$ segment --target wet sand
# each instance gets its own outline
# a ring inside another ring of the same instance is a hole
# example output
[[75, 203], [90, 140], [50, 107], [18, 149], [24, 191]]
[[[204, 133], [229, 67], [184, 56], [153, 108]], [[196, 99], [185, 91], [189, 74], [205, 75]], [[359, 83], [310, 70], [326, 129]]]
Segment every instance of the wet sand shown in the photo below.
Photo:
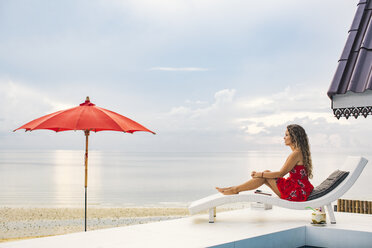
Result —
[[[59, 235], [69, 233], [84, 231], [84, 208], [16, 208], [0, 207], [0, 242], [14, 241], [20, 239]], [[88, 208], [87, 230], [92, 230], [138, 224], [167, 220], [184, 217], [190, 215], [186, 208], [95, 208]]]

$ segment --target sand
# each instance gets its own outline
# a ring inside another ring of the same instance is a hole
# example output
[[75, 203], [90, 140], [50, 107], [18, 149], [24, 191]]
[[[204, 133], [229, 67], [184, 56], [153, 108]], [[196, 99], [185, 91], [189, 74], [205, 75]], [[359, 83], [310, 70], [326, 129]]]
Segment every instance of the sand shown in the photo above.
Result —
[[[2, 207], [0, 210], [0, 242], [12, 241], [20, 239], [59, 235], [69, 233], [84, 231], [84, 208], [16, 208]], [[138, 224], [181, 218], [190, 214], [186, 208], [137, 208], [88, 208], [87, 230], [92, 230]]]

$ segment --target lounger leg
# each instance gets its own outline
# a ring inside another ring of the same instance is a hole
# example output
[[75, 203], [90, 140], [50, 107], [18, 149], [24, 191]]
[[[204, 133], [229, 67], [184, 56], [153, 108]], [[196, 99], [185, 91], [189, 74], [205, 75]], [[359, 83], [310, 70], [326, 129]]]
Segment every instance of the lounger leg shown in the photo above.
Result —
[[209, 223], [214, 223], [214, 219], [216, 215], [216, 208], [210, 208], [209, 211]]
[[328, 213], [331, 223], [332, 224], [336, 224], [336, 221], [333, 209], [331, 203], [326, 206], [327, 208]]

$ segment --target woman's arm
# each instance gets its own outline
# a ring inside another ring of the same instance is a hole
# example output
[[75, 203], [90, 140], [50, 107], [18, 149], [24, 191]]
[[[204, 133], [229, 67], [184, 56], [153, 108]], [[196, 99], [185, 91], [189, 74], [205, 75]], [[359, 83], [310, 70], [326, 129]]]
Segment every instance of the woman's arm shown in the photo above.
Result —
[[288, 172], [292, 170], [299, 160], [299, 158], [301, 155], [299, 151], [293, 151], [288, 157], [286, 161], [280, 170], [275, 172], [270, 172], [266, 171], [262, 172], [257, 172], [253, 171], [252, 173], [252, 177], [259, 178], [277, 178], [285, 176]]

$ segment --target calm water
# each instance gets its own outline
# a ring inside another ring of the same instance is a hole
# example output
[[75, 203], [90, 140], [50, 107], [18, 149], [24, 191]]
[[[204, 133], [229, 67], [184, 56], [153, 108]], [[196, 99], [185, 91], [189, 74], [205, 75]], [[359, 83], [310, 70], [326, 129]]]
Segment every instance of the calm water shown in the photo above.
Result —
[[[89, 206], [187, 206], [189, 202], [216, 192], [214, 186], [227, 186], [240, 183], [247, 180], [252, 170], [258, 171], [264, 169], [279, 170], [289, 152], [253, 152], [219, 153], [134, 153], [91, 151], [89, 157], [88, 200]], [[84, 151], [77, 151], [55, 150], [53, 151], [0, 151], [0, 206], [44, 206], [67, 207], [82, 207], [84, 200]], [[338, 168], [347, 155], [343, 154], [317, 154], [313, 153], [314, 175], [313, 184], [317, 185], [334, 170]], [[372, 171], [368, 165], [355, 186], [347, 195], [353, 198], [372, 200], [372, 194], [367, 175], [372, 175]], [[365, 155], [368, 159], [372, 157]]]

